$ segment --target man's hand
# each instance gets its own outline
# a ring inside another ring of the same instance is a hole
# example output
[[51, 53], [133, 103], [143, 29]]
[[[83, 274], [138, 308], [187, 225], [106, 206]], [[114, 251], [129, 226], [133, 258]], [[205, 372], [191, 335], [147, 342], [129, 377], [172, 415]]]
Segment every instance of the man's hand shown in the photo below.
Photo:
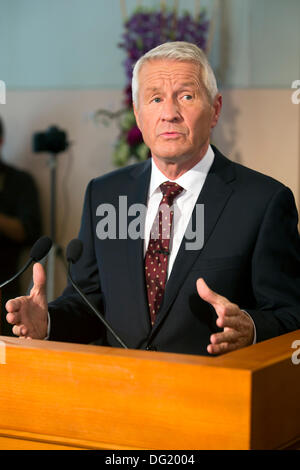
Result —
[[9, 300], [6, 304], [6, 309], [8, 313], [6, 318], [9, 323], [14, 325], [12, 330], [15, 335], [25, 338], [38, 339], [44, 339], [47, 335], [48, 310], [45, 287], [46, 281], [46, 276], [43, 266], [39, 263], [35, 263], [33, 267], [33, 283], [34, 283], [29, 296], [24, 296]]
[[240, 309], [237, 305], [232, 303], [227, 299], [211, 290], [202, 278], [197, 279], [197, 290], [200, 297], [214, 307], [218, 317], [216, 322], [217, 326], [224, 329], [224, 331], [219, 333], [213, 334], [210, 338], [211, 344], [208, 345], [207, 350], [210, 354], [220, 354], [235, 350], [252, 344], [254, 337], [254, 324], [250, 317]]

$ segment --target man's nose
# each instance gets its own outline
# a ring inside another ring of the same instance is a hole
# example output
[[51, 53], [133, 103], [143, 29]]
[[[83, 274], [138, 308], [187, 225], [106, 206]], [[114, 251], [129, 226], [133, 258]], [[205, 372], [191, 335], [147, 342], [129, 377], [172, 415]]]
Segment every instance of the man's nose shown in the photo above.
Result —
[[166, 99], [162, 108], [162, 112], [161, 119], [164, 121], [168, 121], [170, 122], [179, 120], [180, 116], [178, 105], [178, 104], [175, 100], [170, 98], [171, 99]]

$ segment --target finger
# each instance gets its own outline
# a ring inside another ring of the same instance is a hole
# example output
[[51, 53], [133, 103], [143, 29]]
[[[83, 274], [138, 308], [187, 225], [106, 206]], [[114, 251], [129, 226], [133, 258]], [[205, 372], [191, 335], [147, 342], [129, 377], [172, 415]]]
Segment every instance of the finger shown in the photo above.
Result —
[[221, 328], [225, 328], [226, 327], [231, 328], [237, 330], [239, 330], [240, 326], [240, 319], [239, 315], [235, 314], [236, 315], [227, 315], [226, 313], [222, 316], [223, 315], [219, 315], [218, 319], [216, 321], [217, 326]]
[[28, 334], [28, 328], [23, 325], [20, 327], [20, 331], [22, 336], [27, 336]]
[[215, 307], [219, 305], [227, 305], [229, 301], [224, 297], [218, 294], [208, 287], [206, 283], [203, 278], [199, 278], [196, 282], [197, 289], [198, 293], [201, 298]]
[[237, 345], [234, 343], [228, 343], [224, 342], [224, 343], [214, 345], [210, 344], [207, 346], [207, 350], [209, 354], [217, 355], [219, 354], [223, 354], [234, 350], [237, 349]]
[[9, 313], [6, 315], [6, 319], [9, 324], [19, 324], [21, 320], [21, 315], [17, 312], [12, 312], [14, 313]]
[[233, 317], [239, 318], [239, 309], [235, 304], [231, 303], [225, 299], [226, 302], [217, 304], [214, 305], [215, 312], [216, 312], [219, 318], [223, 319]]
[[218, 317], [223, 317], [226, 315], [231, 316], [235, 316], [238, 314], [239, 308], [238, 306], [232, 303], [226, 298], [218, 294], [208, 287], [203, 278], [199, 278], [196, 283], [199, 296], [204, 300], [212, 305], [217, 313]]
[[23, 324], [21, 325], [15, 325], [12, 330], [14, 334], [20, 337], [26, 337], [26, 336], [28, 333], [28, 328], [26, 328]]
[[21, 326], [23, 325], [17, 326], [19, 325], [14, 325], [12, 329], [13, 334], [17, 336], [22, 336], [21, 331]]
[[12, 299], [6, 302], [5, 307], [6, 311], [9, 312], [17, 312], [19, 311], [21, 306], [21, 302], [20, 302], [19, 298], [14, 298], [16, 299]]
[[44, 269], [41, 263], [35, 263], [33, 267], [33, 285], [34, 283], [32, 290], [38, 291], [39, 293], [43, 293], [45, 292], [46, 284], [46, 274]]
[[210, 339], [211, 343], [211, 344], [215, 345], [223, 343], [233, 343], [237, 341], [239, 336], [239, 333], [232, 329], [229, 329], [229, 330], [219, 333], [211, 335]]

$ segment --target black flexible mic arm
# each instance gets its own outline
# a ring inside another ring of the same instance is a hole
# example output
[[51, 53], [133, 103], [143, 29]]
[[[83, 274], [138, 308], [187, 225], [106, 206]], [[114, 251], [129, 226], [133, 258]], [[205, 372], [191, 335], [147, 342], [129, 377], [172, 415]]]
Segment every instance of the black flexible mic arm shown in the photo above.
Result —
[[37, 241], [33, 246], [30, 252], [30, 257], [26, 264], [11, 278], [6, 281], [0, 285], [0, 289], [14, 281], [17, 278], [34, 262], [40, 261], [43, 258], [47, 255], [52, 245], [52, 242], [50, 238], [46, 236], [44, 236], [37, 240]]
[[[68, 277], [73, 287], [76, 291], [81, 297], [84, 301], [101, 321], [114, 337], [117, 341], [123, 348], [128, 349], [128, 347], [120, 338], [114, 331], [104, 318], [97, 310], [88, 299], [87, 297], [82, 291], [76, 284], [72, 278], [71, 271], [71, 266], [72, 264], [75, 260], [77, 256], [73, 257], [67, 255], [68, 261]], [[79, 254], [78, 258], [79, 258], [81, 254], [77, 253]], [[74, 241], [74, 245], [75, 247], [75, 239]], [[77, 241], [79, 242], [79, 240], [76, 240]], [[73, 240], [72, 242], [69, 243], [73, 243]], [[73, 250], [68, 250], [71, 251]]]

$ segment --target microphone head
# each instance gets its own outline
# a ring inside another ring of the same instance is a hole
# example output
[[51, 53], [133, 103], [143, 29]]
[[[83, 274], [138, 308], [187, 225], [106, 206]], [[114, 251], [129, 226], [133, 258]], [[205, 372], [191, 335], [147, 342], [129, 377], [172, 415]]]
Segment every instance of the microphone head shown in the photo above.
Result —
[[35, 262], [39, 261], [47, 255], [50, 250], [52, 246], [52, 241], [49, 237], [45, 236], [41, 236], [35, 243], [32, 248], [30, 252], [30, 258], [32, 258]]
[[78, 239], [75, 239], [71, 240], [67, 247], [66, 252], [66, 257], [68, 262], [75, 263], [78, 261], [81, 256], [83, 249], [83, 243]]

